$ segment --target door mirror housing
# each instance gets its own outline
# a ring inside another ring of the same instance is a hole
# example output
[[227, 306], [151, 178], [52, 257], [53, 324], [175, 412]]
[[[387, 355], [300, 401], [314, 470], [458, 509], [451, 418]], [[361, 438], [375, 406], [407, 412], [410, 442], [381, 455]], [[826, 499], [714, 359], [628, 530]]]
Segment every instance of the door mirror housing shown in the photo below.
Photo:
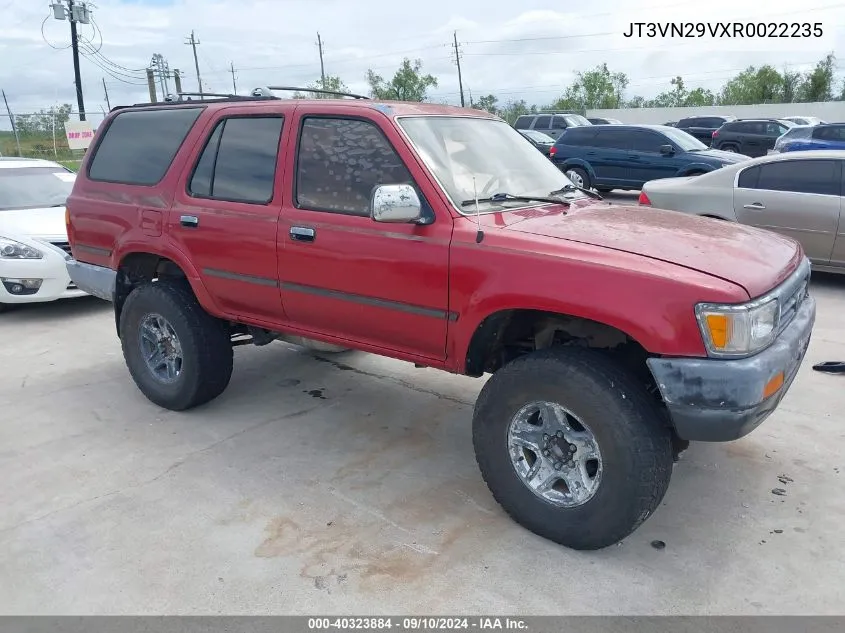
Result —
[[674, 147], [672, 145], [666, 144], [660, 146], [660, 154], [665, 156], [672, 155], [675, 153]]
[[370, 206], [370, 216], [375, 222], [390, 223], [417, 223], [423, 220], [422, 205], [418, 195], [413, 186], [406, 184], [379, 185], [374, 189]]

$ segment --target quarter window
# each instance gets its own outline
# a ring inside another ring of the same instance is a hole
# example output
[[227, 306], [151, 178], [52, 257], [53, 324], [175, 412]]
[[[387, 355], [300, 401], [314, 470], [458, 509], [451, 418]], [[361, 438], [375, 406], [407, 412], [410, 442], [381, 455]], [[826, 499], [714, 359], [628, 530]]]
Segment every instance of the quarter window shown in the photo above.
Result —
[[113, 119], [96, 147], [88, 172], [88, 177], [92, 180], [134, 185], [150, 186], [159, 183], [168, 170], [175, 156], [201, 112], [202, 108], [182, 108], [171, 107], [154, 110], [128, 111], [119, 114]]
[[412, 177], [400, 157], [377, 126], [367, 121], [351, 119], [309, 117], [304, 120], [299, 141], [296, 180], [296, 204], [301, 208], [363, 216], [369, 216], [370, 200], [375, 186], [391, 184], [413, 184]]
[[239, 202], [265, 204], [272, 200], [280, 138], [283, 122], [282, 117], [267, 117], [251, 116], [225, 119], [217, 124], [201, 155], [189, 185], [189, 191], [193, 196]]

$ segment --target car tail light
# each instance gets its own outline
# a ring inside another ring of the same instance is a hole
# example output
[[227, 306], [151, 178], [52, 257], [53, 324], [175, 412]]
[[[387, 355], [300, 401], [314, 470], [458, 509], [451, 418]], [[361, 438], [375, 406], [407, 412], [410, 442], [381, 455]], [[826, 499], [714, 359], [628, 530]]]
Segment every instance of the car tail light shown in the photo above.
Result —
[[714, 130], [711, 136], [711, 138], [716, 138], [718, 135], [718, 130]]
[[554, 157], [556, 155], [556, 151], [557, 151], [555, 146], [552, 146], [549, 150], [549, 155], [550, 157]]
[[651, 202], [650, 200], [644, 191], [641, 191], [641, 192], [638, 199], [638, 204], [642, 206], [651, 206]]

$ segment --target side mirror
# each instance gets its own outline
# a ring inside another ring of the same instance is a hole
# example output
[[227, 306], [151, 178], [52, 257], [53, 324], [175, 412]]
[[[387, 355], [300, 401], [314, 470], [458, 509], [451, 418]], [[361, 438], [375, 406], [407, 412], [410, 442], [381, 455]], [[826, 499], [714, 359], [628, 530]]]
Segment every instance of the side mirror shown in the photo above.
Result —
[[422, 205], [415, 189], [411, 185], [403, 184], [381, 185], [375, 188], [371, 199], [370, 210], [371, 217], [375, 222], [392, 223], [412, 223], [419, 222], [422, 218]]
[[675, 151], [672, 145], [667, 144], [665, 145], [661, 145], [660, 148], [660, 154], [665, 156], [670, 155], [674, 155]]

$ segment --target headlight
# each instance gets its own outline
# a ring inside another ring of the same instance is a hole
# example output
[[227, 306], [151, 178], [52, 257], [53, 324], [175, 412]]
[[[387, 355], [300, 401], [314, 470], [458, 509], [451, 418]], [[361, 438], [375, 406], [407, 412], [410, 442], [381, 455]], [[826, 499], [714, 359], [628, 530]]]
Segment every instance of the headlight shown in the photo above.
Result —
[[0, 237], [0, 258], [5, 259], [39, 259], [43, 258], [43, 253], [36, 249], [25, 244], [4, 237]]
[[754, 302], [740, 305], [727, 305], [703, 303], [696, 305], [695, 312], [708, 353], [712, 356], [721, 357], [748, 356], [762, 349], [771, 343], [776, 334], [780, 316], [779, 304], [776, 297], [761, 303]]

